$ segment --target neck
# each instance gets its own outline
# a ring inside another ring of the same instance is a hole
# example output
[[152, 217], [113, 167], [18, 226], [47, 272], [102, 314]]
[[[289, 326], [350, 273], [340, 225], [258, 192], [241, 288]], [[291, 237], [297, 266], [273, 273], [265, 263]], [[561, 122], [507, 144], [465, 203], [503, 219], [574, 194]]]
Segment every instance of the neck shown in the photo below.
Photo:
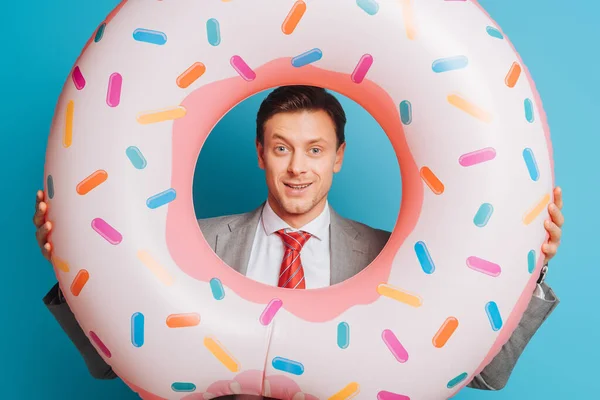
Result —
[[274, 198], [269, 194], [268, 201], [270, 206], [277, 215], [292, 228], [298, 229], [304, 226], [318, 217], [323, 212], [328, 198], [325, 197], [310, 210], [308, 212], [301, 214], [295, 214], [286, 212]]

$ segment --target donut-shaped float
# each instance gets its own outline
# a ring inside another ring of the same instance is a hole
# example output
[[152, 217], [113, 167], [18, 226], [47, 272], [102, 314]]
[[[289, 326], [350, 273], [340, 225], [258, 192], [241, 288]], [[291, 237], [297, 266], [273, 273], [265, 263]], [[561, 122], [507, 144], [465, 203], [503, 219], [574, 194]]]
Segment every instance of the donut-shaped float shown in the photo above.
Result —
[[[510, 337], [529, 301], [542, 261], [541, 246], [547, 236], [543, 224], [554, 183], [550, 135], [537, 91], [516, 50], [488, 15], [473, 1], [326, 0], [163, 1], [126, 0], [100, 25], [74, 66], [58, 102], [48, 144], [45, 177], [53, 235], [55, 272], [71, 309], [100, 355], [131, 387], [147, 399], [209, 398], [232, 391], [288, 398], [300, 391], [318, 399], [434, 399], [451, 397], [485, 367]], [[360, 103], [382, 125], [398, 157], [404, 194], [395, 228], [383, 252], [364, 271], [342, 283], [318, 290], [290, 290], [258, 284], [233, 270], [209, 246], [197, 224], [192, 201], [193, 168], [207, 135], [228, 109], [257, 92], [286, 84], [308, 84], [332, 89]]]

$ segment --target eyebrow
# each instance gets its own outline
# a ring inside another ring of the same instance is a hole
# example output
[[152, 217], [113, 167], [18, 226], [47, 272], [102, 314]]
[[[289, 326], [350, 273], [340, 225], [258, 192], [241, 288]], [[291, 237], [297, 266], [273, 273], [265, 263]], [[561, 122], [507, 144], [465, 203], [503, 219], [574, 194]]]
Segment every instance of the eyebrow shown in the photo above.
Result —
[[[313, 144], [319, 142], [326, 141], [322, 138], [320, 137], [313, 139], [309, 142], [309, 144]], [[274, 134], [273, 137], [273, 139], [279, 139], [283, 141], [288, 142], [288, 140], [284, 137], [278, 134]]]

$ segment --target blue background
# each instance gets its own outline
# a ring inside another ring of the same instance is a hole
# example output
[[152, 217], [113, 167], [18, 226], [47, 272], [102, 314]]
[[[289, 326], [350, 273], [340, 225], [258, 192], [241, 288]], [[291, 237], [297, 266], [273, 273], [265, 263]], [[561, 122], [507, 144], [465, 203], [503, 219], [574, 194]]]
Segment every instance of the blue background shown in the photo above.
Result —
[[[101, 21], [117, 4], [119, 0], [97, 0], [84, 3], [80, 0], [26, 1], [4, 2], [0, 36], [2, 40], [0, 69], [2, 80], [0, 102], [0, 195], [4, 314], [0, 330], [0, 397], [8, 399], [34, 398], [57, 399], [136, 399], [120, 380], [100, 381], [91, 378], [76, 350], [44, 307], [40, 299], [55, 282], [52, 271], [38, 250], [31, 221], [35, 192], [42, 187], [46, 139], [57, 99], [70, 69], [83, 46]], [[599, 355], [598, 344], [600, 321], [595, 291], [600, 277], [595, 240], [600, 219], [597, 214], [600, 176], [597, 164], [600, 135], [595, 119], [599, 114], [600, 80], [597, 67], [600, 63], [598, 20], [600, 3], [590, 0], [567, 2], [563, 0], [481, 0], [482, 4], [513, 41], [535, 79], [549, 117], [555, 153], [557, 183], [564, 188], [566, 221], [563, 242], [553, 262], [548, 280], [563, 301], [531, 342], [516, 367], [506, 388], [498, 392], [484, 392], [466, 389], [454, 398], [461, 399], [589, 399], [595, 397]], [[381, 190], [369, 176], [375, 171], [398, 175], [397, 164], [374, 121], [351, 102], [344, 101], [350, 117], [349, 135], [355, 149], [383, 151], [386, 156], [381, 158], [375, 151], [367, 164], [374, 165], [370, 171], [352, 163], [352, 153], [343, 171], [336, 179], [332, 202], [343, 214], [390, 230], [397, 208], [398, 194], [375, 208], [377, 215], [365, 214], [363, 206], [370, 201], [365, 195]], [[228, 200], [207, 204], [208, 198], [198, 197], [199, 214], [214, 215], [224, 212], [243, 212], [262, 199], [264, 192], [235, 191], [237, 177], [229, 171], [216, 191]], [[254, 114], [260, 100], [259, 96], [246, 102], [220, 123], [206, 148], [220, 148], [228, 133], [248, 138], [252, 135]], [[251, 167], [246, 176], [253, 181], [261, 176], [256, 167], [251, 141], [246, 141], [239, 157]], [[199, 165], [215, 165], [216, 154], [203, 155]], [[208, 175], [198, 174], [202, 184], [209, 184]]]

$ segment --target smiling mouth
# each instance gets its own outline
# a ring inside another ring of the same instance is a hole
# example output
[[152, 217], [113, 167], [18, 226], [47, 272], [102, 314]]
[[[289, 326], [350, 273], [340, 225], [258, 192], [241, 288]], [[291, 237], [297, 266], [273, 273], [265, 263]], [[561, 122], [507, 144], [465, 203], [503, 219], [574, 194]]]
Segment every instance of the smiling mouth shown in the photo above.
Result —
[[313, 184], [311, 183], [303, 185], [293, 185], [284, 183], [284, 185], [294, 190], [301, 190], [306, 188]]

